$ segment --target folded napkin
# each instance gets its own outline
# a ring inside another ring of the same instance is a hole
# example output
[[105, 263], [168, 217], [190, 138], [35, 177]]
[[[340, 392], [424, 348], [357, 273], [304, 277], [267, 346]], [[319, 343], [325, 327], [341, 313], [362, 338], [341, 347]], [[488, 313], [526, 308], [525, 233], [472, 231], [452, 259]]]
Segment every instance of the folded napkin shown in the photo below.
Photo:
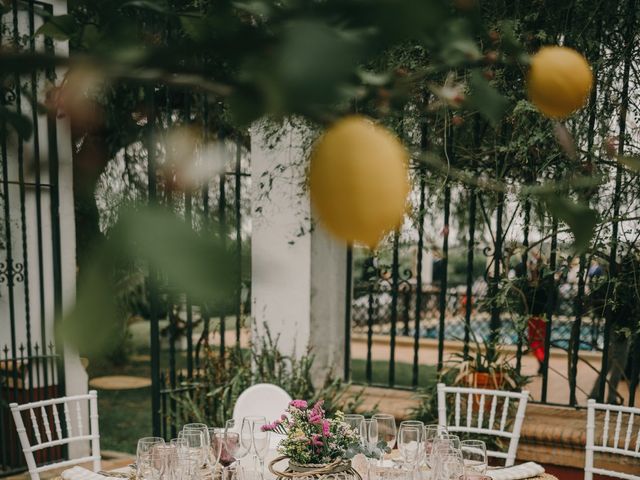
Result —
[[62, 472], [61, 476], [63, 480], [102, 480], [110, 478], [108, 477], [104, 476], [82, 467], [78, 466], [75, 466]]
[[493, 470], [491, 469], [487, 470], [486, 475], [490, 476], [494, 480], [520, 480], [538, 476], [545, 472], [544, 468], [540, 465], [534, 462], [528, 462], [519, 465]]

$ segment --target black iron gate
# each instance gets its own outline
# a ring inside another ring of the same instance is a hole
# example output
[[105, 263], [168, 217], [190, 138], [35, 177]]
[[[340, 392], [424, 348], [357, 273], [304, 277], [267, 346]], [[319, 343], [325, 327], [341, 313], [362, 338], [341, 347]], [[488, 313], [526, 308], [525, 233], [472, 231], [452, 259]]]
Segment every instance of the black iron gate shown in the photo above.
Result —
[[[248, 294], [250, 286], [250, 270], [245, 265], [250, 240], [248, 219], [250, 178], [247, 142], [248, 135], [227, 130], [216, 122], [220, 115], [215, 110], [217, 103], [205, 94], [160, 85], [145, 90], [148, 133], [145, 146], [148, 156], [148, 202], [178, 212], [197, 231], [207, 234], [214, 226], [236, 263], [229, 281], [234, 296], [222, 305], [196, 303], [187, 293], [170, 291], [164, 283], [161, 272], [149, 271], [148, 287], [150, 306], [150, 336], [152, 395], [152, 422], [153, 434], [169, 438], [175, 437], [181, 422], [188, 421], [187, 414], [181, 410], [182, 398], [188, 398], [200, 385], [204, 369], [202, 360], [214, 350], [223, 358], [230, 343], [239, 346], [243, 340], [245, 317], [249, 313]], [[167, 154], [157, 147], [170, 131], [187, 131], [199, 138], [197, 142], [203, 145], [215, 144], [223, 150], [223, 166], [214, 178], [210, 177], [195, 190], [176, 188], [172, 176], [167, 170]]]
[[[41, 108], [46, 83], [55, 81], [54, 70], [39, 70], [26, 75], [0, 71], [0, 157], [2, 172], [0, 195], [0, 338], [0, 477], [25, 469], [25, 463], [8, 406], [12, 402], [24, 403], [64, 395], [64, 373], [61, 356], [54, 344], [54, 320], [61, 309], [62, 297], [61, 247], [59, 210], [60, 200], [59, 187], [58, 128], [56, 114]], [[42, 14], [52, 13], [52, 6], [48, 2], [32, 1], [14, 3], [0, 18], [0, 48], [6, 48], [52, 52], [54, 47], [50, 38], [36, 37], [35, 33], [42, 20]], [[62, 457], [65, 451], [48, 451], [40, 462]], [[22, 124], [19, 118], [23, 114], [31, 120], [32, 126]]]
[[[361, 383], [386, 387], [415, 389], [433, 386], [438, 373], [446, 368], [452, 352], [458, 352], [458, 360], [464, 359], [485, 340], [508, 352], [516, 372], [532, 376], [533, 381], [528, 387], [537, 402], [572, 406], [585, 405], [585, 397], [634, 404], [640, 372], [640, 335], [635, 331], [624, 341], [624, 352], [616, 358], [606, 332], [615, 330], [605, 304], [616, 281], [616, 268], [594, 253], [571, 256], [570, 238], [562, 230], [556, 217], [548, 215], [543, 226], [533, 221], [534, 207], [531, 197], [511, 193], [486, 191], [472, 185], [437, 175], [416, 157], [412, 173], [414, 190], [410, 198], [413, 213], [398, 232], [389, 236], [375, 253], [360, 247], [350, 248], [347, 289], [351, 291], [347, 308], [346, 378]], [[430, 144], [440, 144], [448, 162], [455, 166], [455, 129], [445, 120], [445, 130], [437, 130], [430, 119], [418, 129], [419, 146], [426, 153]], [[500, 179], [506, 170], [504, 158], [496, 158], [496, 176]], [[588, 384], [580, 384], [581, 377], [595, 369], [599, 372]], [[554, 382], [556, 392], [551, 400], [550, 382]], [[620, 245], [609, 239], [614, 251]], [[637, 252], [636, 244], [627, 247]]]

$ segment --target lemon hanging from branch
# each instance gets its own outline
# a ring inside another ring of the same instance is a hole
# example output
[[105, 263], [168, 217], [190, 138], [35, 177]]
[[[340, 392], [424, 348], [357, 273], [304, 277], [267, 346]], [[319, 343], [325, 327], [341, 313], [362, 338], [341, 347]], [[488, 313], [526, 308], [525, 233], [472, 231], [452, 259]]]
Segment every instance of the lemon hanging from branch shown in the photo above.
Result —
[[328, 129], [316, 143], [311, 154], [309, 177], [311, 202], [321, 223], [329, 232], [349, 243], [362, 243], [373, 249], [387, 233], [401, 225], [406, 208], [407, 196], [409, 192], [408, 153], [397, 137], [385, 128], [362, 116], [353, 115], [340, 120]]
[[542, 47], [532, 58], [527, 78], [527, 87], [530, 100], [545, 116], [556, 119], [566, 118], [584, 105], [587, 101], [593, 82], [593, 75], [587, 60], [578, 52], [568, 47], [556, 46]]

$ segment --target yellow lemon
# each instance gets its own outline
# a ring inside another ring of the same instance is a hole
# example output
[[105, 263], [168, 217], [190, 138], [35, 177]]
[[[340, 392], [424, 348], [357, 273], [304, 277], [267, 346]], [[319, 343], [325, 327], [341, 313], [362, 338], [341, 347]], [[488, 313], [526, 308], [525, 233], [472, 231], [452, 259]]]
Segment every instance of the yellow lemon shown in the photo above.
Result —
[[383, 127], [362, 116], [353, 115], [340, 120], [328, 129], [314, 146], [310, 161], [309, 181], [311, 201], [317, 215], [325, 228], [339, 238], [351, 243], [358, 242], [374, 248], [385, 234], [401, 225], [410, 188], [408, 170], [408, 153], [396, 136]]
[[527, 79], [527, 86], [529, 97], [539, 110], [546, 116], [559, 119], [567, 117], [580, 108], [586, 103], [593, 83], [593, 75], [588, 63], [581, 54], [570, 48], [558, 46], [542, 47], [532, 58]]

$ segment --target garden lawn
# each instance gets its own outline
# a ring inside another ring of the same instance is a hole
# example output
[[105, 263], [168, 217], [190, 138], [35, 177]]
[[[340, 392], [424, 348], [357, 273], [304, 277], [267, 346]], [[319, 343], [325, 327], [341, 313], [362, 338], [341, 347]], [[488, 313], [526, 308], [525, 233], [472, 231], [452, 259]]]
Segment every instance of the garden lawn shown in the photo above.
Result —
[[[395, 363], [395, 379], [394, 386], [402, 388], [412, 388], [413, 368], [412, 364], [402, 363]], [[378, 386], [389, 386], [389, 361], [372, 361], [372, 384]], [[418, 388], [425, 388], [434, 384], [437, 380], [437, 370], [435, 366], [427, 365], [419, 365]], [[353, 383], [362, 384], [367, 384], [366, 377], [366, 361], [361, 359], [353, 359], [351, 363], [351, 379]]]

